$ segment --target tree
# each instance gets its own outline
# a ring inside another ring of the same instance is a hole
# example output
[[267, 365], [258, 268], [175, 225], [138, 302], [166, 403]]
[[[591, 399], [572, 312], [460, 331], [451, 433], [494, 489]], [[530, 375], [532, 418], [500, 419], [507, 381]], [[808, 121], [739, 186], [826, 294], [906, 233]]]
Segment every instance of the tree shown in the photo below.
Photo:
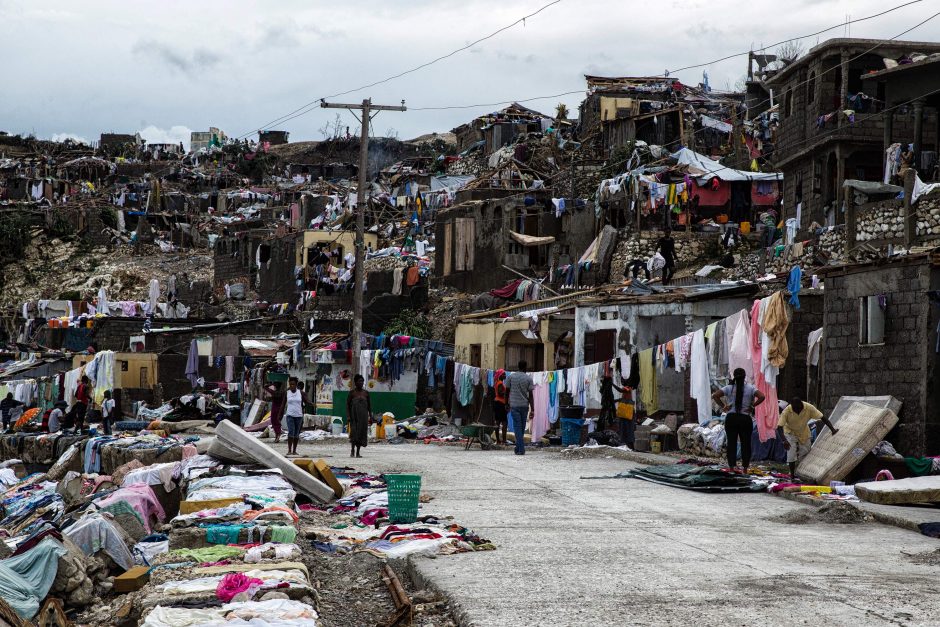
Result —
[[780, 45], [776, 51], [777, 60], [781, 62], [785, 66], [789, 65], [795, 61], [805, 53], [805, 47], [803, 43], [797, 40], [790, 40]]
[[556, 113], [555, 118], [556, 122], [567, 119], [569, 113], [569, 109], [565, 103], [559, 103], [556, 107]]
[[327, 140], [337, 139], [343, 136], [344, 125], [340, 114], [336, 113], [335, 117], [332, 121], [328, 121], [318, 130], [326, 141]]

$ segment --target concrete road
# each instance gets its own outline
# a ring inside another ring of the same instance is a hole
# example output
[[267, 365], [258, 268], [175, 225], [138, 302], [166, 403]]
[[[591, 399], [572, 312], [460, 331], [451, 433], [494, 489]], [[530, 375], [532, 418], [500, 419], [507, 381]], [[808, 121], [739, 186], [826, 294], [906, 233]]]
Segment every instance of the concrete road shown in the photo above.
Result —
[[[923, 553], [940, 548], [940, 542], [909, 531], [873, 523], [857, 525], [787, 524], [768, 520], [806, 506], [764, 494], [701, 494], [630, 479], [581, 479], [614, 474], [636, 465], [622, 460], [606, 459], [565, 460], [559, 453], [534, 451], [520, 458], [507, 451], [484, 451], [432, 445], [380, 445], [365, 448], [365, 458], [351, 463], [361, 470], [414, 472], [423, 475], [423, 491], [435, 497], [421, 512], [448, 515], [499, 545], [495, 551], [416, 560], [417, 570], [455, 600], [464, 624], [486, 626], [553, 625], [743, 625], [940, 625], [940, 566], [913, 564], [903, 553]], [[351, 462], [343, 445], [302, 445], [303, 455], [328, 455], [335, 465]]]

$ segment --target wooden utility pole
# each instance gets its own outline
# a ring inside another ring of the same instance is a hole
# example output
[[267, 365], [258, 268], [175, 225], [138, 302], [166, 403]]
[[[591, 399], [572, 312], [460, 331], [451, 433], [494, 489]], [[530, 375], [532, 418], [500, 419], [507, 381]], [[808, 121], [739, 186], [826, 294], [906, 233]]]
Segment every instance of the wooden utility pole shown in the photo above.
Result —
[[340, 108], [347, 109], [355, 116], [354, 109], [361, 112], [361, 130], [357, 193], [354, 290], [354, 313], [352, 333], [352, 369], [353, 375], [359, 372], [363, 310], [363, 291], [365, 275], [364, 265], [365, 257], [364, 232], [365, 228], [365, 215], [368, 205], [366, 190], [368, 175], [368, 151], [369, 131], [371, 119], [380, 111], [407, 111], [403, 100], [400, 106], [373, 105], [370, 98], [366, 98], [359, 104], [350, 104], [328, 103], [321, 99], [321, 108]]

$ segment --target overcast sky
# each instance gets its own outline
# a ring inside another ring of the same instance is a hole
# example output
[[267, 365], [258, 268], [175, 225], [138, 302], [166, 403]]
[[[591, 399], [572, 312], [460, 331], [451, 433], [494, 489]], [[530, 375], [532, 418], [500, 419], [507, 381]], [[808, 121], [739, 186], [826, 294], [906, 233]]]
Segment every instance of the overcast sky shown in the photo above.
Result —
[[[0, 58], [4, 58], [0, 96], [0, 130], [49, 138], [70, 136], [96, 140], [101, 132], [141, 132], [150, 142], [189, 140], [189, 130], [217, 126], [232, 136], [245, 134], [312, 101], [396, 74], [459, 48], [540, 8], [551, 0], [467, 0], [315, 1], [163, 0], [159, 2], [0, 0]], [[376, 104], [398, 104], [403, 98], [410, 108], [495, 103], [584, 89], [583, 74], [649, 75], [767, 45], [885, 10], [909, 0], [663, 0], [654, 3], [631, 0], [563, 0], [529, 20], [448, 59], [391, 82], [334, 99], [353, 103], [370, 96]], [[372, 124], [375, 134], [393, 133], [405, 140], [430, 131], [445, 131], [497, 107], [485, 106], [462, 110], [390, 112], [380, 114]], [[852, 37], [891, 38], [940, 9], [938, 0], [927, 0], [851, 27]], [[274, 127], [291, 132], [291, 140], [322, 139], [321, 130], [337, 111], [319, 109]], [[713, 88], [731, 87], [746, 73], [746, 56], [707, 67]], [[940, 41], [940, 17], [904, 36], [911, 40]], [[574, 113], [582, 96], [574, 95], [526, 103], [549, 114], [561, 99]], [[702, 68], [676, 74], [685, 83], [696, 84], [702, 80]], [[847, 34], [843, 27], [804, 41], [808, 49], [820, 40]], [[357, 123], [343, 110], [345, 121], [355, 129]]]

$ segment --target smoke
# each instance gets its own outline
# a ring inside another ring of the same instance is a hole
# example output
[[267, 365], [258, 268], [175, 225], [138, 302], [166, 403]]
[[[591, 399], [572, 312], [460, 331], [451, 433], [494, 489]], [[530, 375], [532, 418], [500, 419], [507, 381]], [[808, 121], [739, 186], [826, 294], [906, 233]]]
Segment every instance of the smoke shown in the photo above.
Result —
[[150, 125], [138, 131], [148, 144], [165, 143], [170, 143], [177, 144], [182, 142], [185, 150], [189, 150], [192, 129], [181, 125], [175, 125], [167, 129], [160, 128], [154, 125]]

